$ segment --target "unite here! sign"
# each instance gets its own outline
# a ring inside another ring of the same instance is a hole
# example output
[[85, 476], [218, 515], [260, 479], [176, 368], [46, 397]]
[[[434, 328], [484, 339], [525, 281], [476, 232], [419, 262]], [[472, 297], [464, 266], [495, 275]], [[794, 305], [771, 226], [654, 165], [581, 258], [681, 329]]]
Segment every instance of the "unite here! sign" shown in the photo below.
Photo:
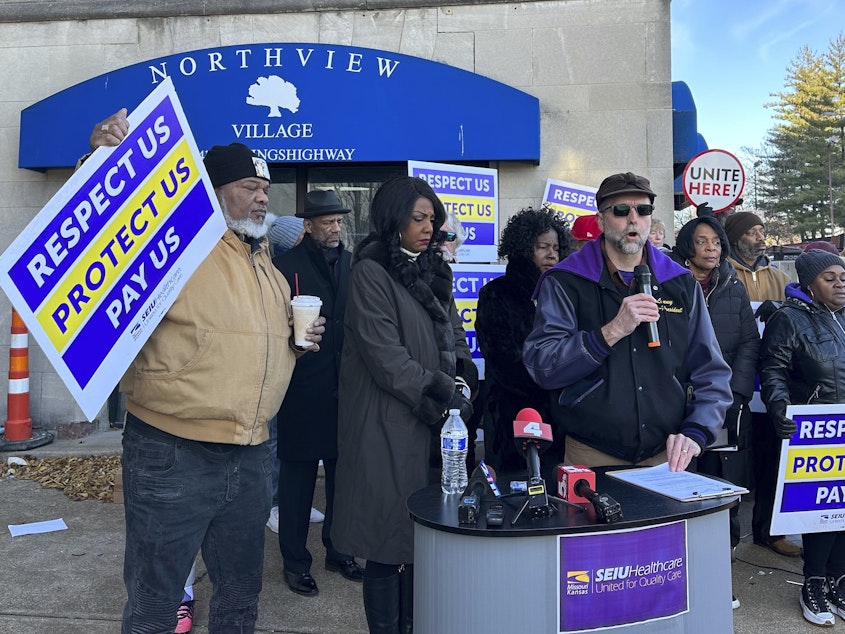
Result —
[[733, 206], [742, 194], [745, 183], [745, 173], [741, 162], [732, 154], [724, 150], [714, 149], [701, 152], [690, 160], [683, 173], [683, 187], [685, 196], [696, 207], [704, 203], [709, 204], [716, 213]]
[[89, 421], [94, 418], [119, 379], [177, 297], [184, 284], [225, 232], [225, 222], [173, 85], [169, 78], [153, 91], [128, 118], [131, 130], [117, 147], [99, 147], [0, 256], [0, 284]]

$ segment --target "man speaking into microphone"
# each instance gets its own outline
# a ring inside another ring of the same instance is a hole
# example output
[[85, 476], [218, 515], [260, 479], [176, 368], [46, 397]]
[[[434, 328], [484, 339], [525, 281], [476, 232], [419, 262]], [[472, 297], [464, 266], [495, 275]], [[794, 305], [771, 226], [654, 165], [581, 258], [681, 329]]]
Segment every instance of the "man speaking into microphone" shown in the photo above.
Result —
[[542, 276], [535, 292], [537, 304], [534, 326], [523, 347], [523, 362], [538, 386], [553, 391], [552, 412], [555, 427], [566, 433], [564, 464], [594, 466], [623, 465], [653, 465], [668, 461], [671, 471], [681, 471], [714, 439], [732, 399], [729, 368], [722, 357], [700, 287], [689, 273], [648, 242], [655, 196], [647, 179], [629, 172], [606, 177], [596, 193], [597, 219], [603, 235], [567, 258]]

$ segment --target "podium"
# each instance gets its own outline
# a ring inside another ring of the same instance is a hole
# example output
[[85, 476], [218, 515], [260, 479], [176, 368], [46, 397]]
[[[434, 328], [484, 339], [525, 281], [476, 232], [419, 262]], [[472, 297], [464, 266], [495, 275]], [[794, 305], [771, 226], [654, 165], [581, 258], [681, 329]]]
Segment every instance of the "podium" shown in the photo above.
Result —
[[[597, 524], [591, 505], [585, 510], [555, 502], [552, 516], [532, 519], [523, 514], [514, 525], [510, 522], [523, 502], [517, 497], [505, 504], [505, 521], [501, 527], [486, 527], [485, 513], [490, 502], [483, 503], [478, 525], [458, 524], [458, 496], [446, 496], [434, 485], [411, 494], [406, 504], [414, 524], [415, 561], [414, 584], [414, 627], [416, 634], [463, 634], [475, 632], [551, 634], [592, 629], [629, 634], [704, 634], [733, 631], [728, 510], [740, 502], [738, 496], [683, 503], [606, 476], [603, 469], [597, 469], [597, 491], [607, 493], [621, 504], [624, 518], [615, 524]], [[499, 481], [503, 494], [509, 485]]]

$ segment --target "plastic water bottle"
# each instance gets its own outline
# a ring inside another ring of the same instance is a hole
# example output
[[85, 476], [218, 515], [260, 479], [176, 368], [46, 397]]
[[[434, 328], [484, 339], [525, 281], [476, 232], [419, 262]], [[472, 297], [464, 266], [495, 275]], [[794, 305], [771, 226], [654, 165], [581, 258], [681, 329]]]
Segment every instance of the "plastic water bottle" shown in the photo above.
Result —
[[440, 437], [441, 445], [442, 468], [441, 487], [442, 491], [447, 494], [462, 493], [466, 487], [468, 480], [466, 465], [468, 450], [468, 430], [460, 415], [460, 409], [450, 409], [448, 417], [442, 428]]

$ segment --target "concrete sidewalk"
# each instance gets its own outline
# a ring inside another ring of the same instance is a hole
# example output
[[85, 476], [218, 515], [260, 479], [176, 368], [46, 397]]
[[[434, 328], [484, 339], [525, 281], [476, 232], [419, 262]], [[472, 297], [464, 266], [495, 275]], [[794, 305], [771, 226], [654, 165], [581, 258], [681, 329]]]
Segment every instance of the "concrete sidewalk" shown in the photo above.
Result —
[[[57, 490], [47, 489], [32, 481], [0, 479], [0, 634], [111, 634], [119, 631], [120, 616], [125, 598], [122, 576], [124, 531], [122, 506], [94, 501], [72, 502]], [[312, 572], [321, 590], [317, 597], [309, 598], [293, 594], [282, 581], [282, 564], [275, 533], [266, 531], [264, 588], [260, 597], [258, 632], [333, 634], [365, 633], [367, 629], [362, 604], [361, 584], [345, 581], [340, 575], [323, 570], [324, 549], [320, 540], [320, 525], [314, 524], [309, 535], [309, 548], [314, 556]], [[741, 634], [789, 634], [819, 631], [803, 619], [798, 602], [801, 580], [801, 560], [786, 558], [750, 543], [751, 498], [740, 505], [744, 536], [733, 565], [733, 587], [742, 607], [734, 611], [734, 632]], [[38, 457], [106, 455], [120, 453], [120, 431], [103, 431], [79, 440], [59, 440], [25, 453]], [[204, 566], [199, 561], [196, 591], [195, 633], [206, 633], [207, 608], [211, 588]], [[40, 521], [62, 517], [69, 530], [11, 538], [6, 525]], [[321, 477], [313, 505], [323, 510], [325, 503]], [[1, 461], [15, 454], [0, 453]]]
[[[120, 631], [120, 619], [125, 599], [122, 571], [124, 540], [123, 505], [95, 501], [73, 502], [58, 490], [43, 488], [35, 481], [0, 479], [0, 634], [113, 634]], [[282, 562], [276, 534], [266, 529], [264, 583], [259, 606], [258, 632], [333, 634], [367, 633], [362, 601], [362, 584], [351, 582], [323, 568], [325, 550], [320, 539], [321, 524], [311, 524], [308, 546], [314, 558], [312, 573], [320, 589], [318, 597], [305, 597], [292, 593], [282, 579]], [[41, 458], [64, 456], [116, 455], [120, 453], [121, 432], [106, 430], [78, 440], [60, 440], [24, 453]], [[194, 587], [196, 599], [194, 633], [205, 634], [211, 587], [204, 565], [200, 558]], [[7, 525], [63, 518], [69, 530], [11, 538]], [[321, 477], [313, 505], [325, 510], [325, 494]], [[5, 460], [14, 453], [2, 452], [0, 459]]]

